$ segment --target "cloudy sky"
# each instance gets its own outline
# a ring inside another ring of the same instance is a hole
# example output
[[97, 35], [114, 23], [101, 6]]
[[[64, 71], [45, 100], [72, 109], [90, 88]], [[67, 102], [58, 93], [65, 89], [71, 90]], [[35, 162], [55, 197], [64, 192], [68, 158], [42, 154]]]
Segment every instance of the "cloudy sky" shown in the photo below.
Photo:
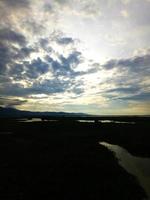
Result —
[[150, 11], [150, 0], [0, 0], [0, 106], [7, 107], [13, 107], [24, 110], [43, 111], [52, 111], [81, 112], [95, 114], [150, 114]]

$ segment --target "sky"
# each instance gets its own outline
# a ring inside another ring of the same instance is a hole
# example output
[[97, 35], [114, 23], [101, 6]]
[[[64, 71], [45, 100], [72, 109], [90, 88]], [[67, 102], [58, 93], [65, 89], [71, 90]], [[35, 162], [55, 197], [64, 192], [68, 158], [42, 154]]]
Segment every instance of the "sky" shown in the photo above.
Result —
[[150, 0], [0, 0], [0, 106], [5, 107], [12, 107], [23, 110], [40, 111], [47, 111], [80, 112], [99, 115], [150, 115], [150, 9]]

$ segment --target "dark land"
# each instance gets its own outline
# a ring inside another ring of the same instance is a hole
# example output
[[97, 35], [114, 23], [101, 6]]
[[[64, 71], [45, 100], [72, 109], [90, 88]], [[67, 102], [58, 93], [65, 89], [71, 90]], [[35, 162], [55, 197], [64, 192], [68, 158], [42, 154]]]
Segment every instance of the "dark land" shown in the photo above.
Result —
[[[0, 200], [6, 200], [42, 199], [54, 199], [77, 200], [81, 199], [92, 200], [108, 199], [139, 200], [146, 198], [146, 194], [134, 176], [125, 171], [119, 164], [113, 153], [103, 146], [98, 144], [102, 140], [113, 144], [117, 144], [125, 148], [135, 156], [150, 157], [150, 130], [149, 117], [118, 117], [114, 120], [134, 122], [135, 123], [102, 123], [94, 118], [95, 123], [78, 122], [76, 118], [60, 116], [56, 121], [50, 121], [46, 118], [38, 122], [24, 122], [17, 118], [1, 118], [0, 133]], [[110, 118], [106, 117], [105, 120]]]

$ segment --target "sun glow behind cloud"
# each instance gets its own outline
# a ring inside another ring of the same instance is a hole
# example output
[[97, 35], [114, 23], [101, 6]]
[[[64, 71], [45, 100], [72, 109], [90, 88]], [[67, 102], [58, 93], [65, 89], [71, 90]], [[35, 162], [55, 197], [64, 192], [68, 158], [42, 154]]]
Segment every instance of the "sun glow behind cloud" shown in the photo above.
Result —
[[150, 73], [150, 41], [149, 37], [150, 29], [149, 23], [150, 17], [149, 11], [150, 7], [150, 2], [145, 0], [135, 0], [131, 1], [127, 0], [85, 0], [48, 0], [42, 1], [30, 0], [0, 0], [0, 42], [0, 104], [3, 106], [13, 106], [20, 109], [48, 111], [56, 111], [85, 112], [95, 114], [148, 114], [150, 85], [149, 77]]

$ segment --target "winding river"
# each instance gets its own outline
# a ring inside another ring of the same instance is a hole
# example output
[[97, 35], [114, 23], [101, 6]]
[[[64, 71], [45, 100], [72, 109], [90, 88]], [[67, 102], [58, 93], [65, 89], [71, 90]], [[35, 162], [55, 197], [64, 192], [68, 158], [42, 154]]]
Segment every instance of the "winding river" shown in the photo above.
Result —
[[149, 200], [150, 198], [150, 158], [148, 158], [136, 157], [130, 154], [127, 150], [123, 148], [118, 145], [115, 145], [104, 142], [100, 142], [98, 143], [106, 147], [110, 150], [115, 153], [115, 155], [117, 158], [119, 163], [126, 171], [135, 176], [136, 176], [141, 186], [142, 186], [146, 193], [148, 197]]

